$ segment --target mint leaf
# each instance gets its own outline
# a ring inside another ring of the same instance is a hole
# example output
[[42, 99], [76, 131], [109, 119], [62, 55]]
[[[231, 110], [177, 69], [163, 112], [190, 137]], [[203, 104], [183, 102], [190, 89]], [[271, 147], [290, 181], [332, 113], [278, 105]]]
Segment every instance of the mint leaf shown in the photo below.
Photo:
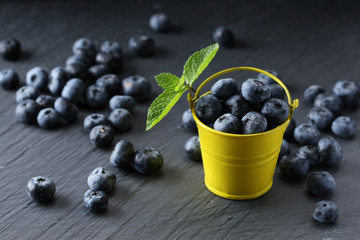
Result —
[[198, 51], [191, 55], [185, 64], [183, 74], [186, 83], [191, 86], [193, 83], [204, 70], [208, 65], [216, 54], [219, 48], [219, 44], [217, 43], [212, 45], [211, 45], [199, 51]]
[[175, 89], [165, 89], [164, 92], [159, 95], [154, 101], [149, 108], [147, 116], [146, 131], [149, 130], [161, 120], [171, 109], [178, 101], [182, 95], [187, 89], [187, 87], [186, 86], [182, 86], [178, 91], [175, 91]]
[[175, 88], [178, 84], [180, 80], [178, 77], [170, 73], [162, 73], [156, 76], [155, 77], [156, 81], [160, 87], [161, 87], [164, 89], [175, 89]]

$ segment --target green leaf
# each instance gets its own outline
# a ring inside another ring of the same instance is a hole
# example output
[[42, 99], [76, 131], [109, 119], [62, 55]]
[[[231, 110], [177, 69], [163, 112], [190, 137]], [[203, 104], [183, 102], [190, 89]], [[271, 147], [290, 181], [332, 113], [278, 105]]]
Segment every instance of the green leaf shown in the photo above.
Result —
[[158, 85], [164, 89], [175, 89], [175, 88], [178, 84], [180, 81], [180, 79], [176, 76], [170, 73], [162, 73], [156, 76], [155, 77], [156, 81], [158, 84]]
[[183, 74], [186, 83], [191, 86], [193, 83], [204, 70], [208, 65], [216, 54], [219, 48], [219, 44], [217, 43], [212, 45], [211, 45], [199, 51], [198, 51], [191, 55], [185, 64]]
[[149, 130], [161, 120], [171, 109], [178, 101], [182, 95], [187, 89], [186, 86], [182, 86], [178, 91], [175, 91], [175, 89], [165, 89], [164, 92], [159, 95], [154, 101], [149, 108], [147, 116], [146, 131]]

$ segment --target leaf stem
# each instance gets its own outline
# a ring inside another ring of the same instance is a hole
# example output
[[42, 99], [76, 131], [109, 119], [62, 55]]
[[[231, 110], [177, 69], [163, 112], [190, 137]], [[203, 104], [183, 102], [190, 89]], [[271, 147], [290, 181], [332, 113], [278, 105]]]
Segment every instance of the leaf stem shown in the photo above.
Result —
[[186, 84], [183, 85], [187, 88], [187, 89], [192, 91], [192, 92], [196, 93], [196, 91], [193, 87]]

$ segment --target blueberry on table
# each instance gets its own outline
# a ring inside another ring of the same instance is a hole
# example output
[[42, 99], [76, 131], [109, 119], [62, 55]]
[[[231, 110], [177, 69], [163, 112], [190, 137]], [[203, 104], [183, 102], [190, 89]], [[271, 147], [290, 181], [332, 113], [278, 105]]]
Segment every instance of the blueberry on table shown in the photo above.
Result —
[[318, 107], [314, 106], [314, 107], [310, 109], [309, 113], [307, 115], [307, 121], [310, 123], [315, 125], [318, 129], [323, 130], [330, 128], [330, 126], [335, 117], [334, 116], [332, 112], [328, 109], [323, 107]]
[[31, 124], [36, 123], [37, 116], [39, 111], [39, 107], [35, 101], [31, 99], [27, 99], [18, 104], [15, 110], [15, 116], [17, 120], [18, 121], [27, 124]]
[[96, 85], [102, 87], [103, 87], [106, 89], [110, 96], [114, 96], [115, 94], [119, 94], [122, 88], [122, 82], [118, 77], [117, 75], [113, 74], [108, 74], [102, 76], [96, 80]]
[[238, 90], [238, 86], [236, 81], [234, 79], [230, 78], [225, 78], [227, 79], [221, 79], [214, 83], [211, 88], [211, 94], [221, 100], [224, 100], [236, 94]]
[[99, 191], [92, 189], [90, 189], [86, 191], [84, 195], [84, 205], [91, 211], [97, 212], [105, 210], [108, 204], [108, 196], [105, 192], [101, 191]]
[[[259, 73], [257, 77], [257, 79], [265, 83], [266, 84], [270, 85], [271, 84], [278, 84], [275, 80], [268, 76], [262, 73]], [[274, 70], [267, 70], [265, 71], [273, 75], [278, 78], [280, 78], [280, 75]]]
[[338, 217], [338, 209], [336, 205], [332, 202], [327, 200], [324, 200], [317, 203], [316, 204], [313, 213], [313, 218], [317, 221], [321, 223], [326, 223], [326, 224], [334, 222]]
[[66, 83], [61, 92], [61, 97], [62, 97], [77, 105], [82, 105], [84, 102], [84, 94], [86, 86], [83, 80], [82, 80], [78, 78], [73, 78], [66, 82]]
[[261, 114], [267, 119], [269, 125], [274, 126], [274, 127], [279, 125], [286, 121], [288, 117], [289, 113], [289, 108], [288, 104], [284, 101], [280, 99], [275, 98], [271, 98], [265, 102], [261, 110]]
[[110, 52], [117, 52], [121, 54], [122, 53], [122, 49], [120, 43], [117, 41], [109, 40], [107, 40], [103, 42], [100, 47], [100, 50], [103, 52], [109, 53]]
[[356, 124], [355, 120], [351, 119], [350, 117], [344, 116], [338, 116], [331, 124], [331, 129], [333, 133], [337, 136], [344, 138], [349, 138], [353, 136], [355, 134], [356, 130]]
[[109, 100], [109, 95], [107, 91], [104, 87], [102, 87], [95, 85], [91, 85], [87, 88], [86, 92], [86, 96], [85, 98], [87, 106], [88, 106], [91, 108], [102, 108], [106, 106]]
[[122, 52], [116, 52], [118, 51], [110, 52], [104, 52], [100, 51], [96, 56], [96, 64], [101, 65], [101, 64], [109, 66], [112, 72], [114, 72], [118, 73], [121, 71], [123, 63], [123, 56]]
[[75, 64], [80, 65], [85, 69], [89, 68], [90, 67], [92, 63], [89, 58], [83, 55], [72, 55], [68, 57], [65, 64], [68, 65]]
[[223, 109], [222, 102], [214, 96], [209, 94], [203, 96], [198, 99], [195, 105], [195, 111], [196, 115], [200, 120], [201, 121], [206, 124], [213, 122], [219, 117], [222, 115]]
[[241, 93], [244, 98], [248, 101], [254, 103], [260, 103], [265, 101], [269, 99], [270, 97], [271, 91], [270, 93], [270, 88], [268, 85], [261, 81], [253, 78], [250, 78], [243, 82], [241, 86]]
[[306, 145], [315, 145], [317, 144], [320, 137], [320, 132], [315, 125], [314, 125], [307, 123], [302, 123], [294, 129], [294, 138], [299, 144]]
[[289, 140], [293, 138], [294, 129], [296, 128], [296, 124], [297, 125], [295, 120], [293, 119], [295, 118], [291, 118], [288, 126], [286, 130], [285, 129], [284, 138], [288, 140]]
[[25, 100], [30, 99], [35, 100], [40, 94], [36, 87], [26, 85], [18, 89], [15, 94], [15, 98], [17, 103], [20, 103]]
[[81, 38], [77, 40], [76, 40], [73, 45], [72, 50], [75, 55], [84, 55], [90, 58], [94, 57], [96, 53], [96, 47], [95, 45], [90, 39], [86, 38]]
[[314, 101], [314, 106], [327, 108], [328, 109], [335, 115], [341, 114], [339, 113], [341, 112], [343, 105], [342, 100], [336, 95], [332, 93], [322, 93], [317, 95]]
[[90, 188], [99, 191], [109, 192], [114, 188], [116, 181], [116, 175], [112, 172], [102, 167], [98, 167], [92, 171], [88, 177], [87, 182]]
[[188, 109], [187, 110], [183, 112], [182, 118], [182, 122], [184, 127], [192, 132], [196, 133], [198, 130], [197, 131], [197, 126], [191, 111], [192, 110]]
[[93, 127], [89, 135], [91, 143], [97, 147], [102, 148], [110, 147], [112, 144], [114, 137], [114, 132], [112, 128], [112, 127], [105, 125], [98, 125], [94, 127]]
[[340, 145], [337, 140], [331, 137], [324, 137], [319, 140], [318, 144], [318, 148], [320, 157], [320, 161], [324, 164], [331, 167], [332, 166], [337, 166], [341, 160], [342, 158], [342, 150]]
[[73, 63], [71, 64], [67, 64], [64, 69], [69, 76], [69, 78], [74, 78], [87, 79], [91, 77], [92, 79], [96, 79], [96, 77], [92, 77], [92, 76], [90, 73], [90, 71], [91, 69], [82, 64], [78, 63]]
[[281, 173], [281, 175], [287, 178], [296, 179], [300, 179], [304, 178], [307, 174], [309, 170], [310, 165], [308, 160], [302, 155], [298, 154], [290, 154], [282, 157], [279, 162], [279, 166]]
[[26, 187], [26, 191], [29, 197], [35, 201], [40, 202], [48, 202], [53, 199], [56, 189], [55, 183], [49, 178], [40, 176], [36, 176], [38, 177], [34, 177], [29, 180]]
[[110, 163], [115, 167], [119, 168], [128, 169], [132, 168], [135, 156], [135, 149], [133, 145], [130, 141], [126, 140], [120, 140], [115, 146], [115, 147], [112, 152], [110, 159]]
[[226, 113], [230, 113], [234, 115], [240, 119], [241, 118], [249, 111], [249, 105], [244, 98], [240, 95], [234, 95], [225, 100], [224, 105], [224, 110]]
[[223, 26], [218, 26], [213, 32], [212, 36], [214, 41], [220, 44], [221, 45], [228, 47], [231, 47], [234, 43], [235, 41], [233, 32], [229, 29]]
[[114, 128], [118, 131], [125, 131], [131, 128], [132, 124], [132, 117], [131, 113], [127, 110], [123, 108], [117, 108], [112, 111], [109, 116], [108, 119]]
[[96, 64], [98, 65], [94, 65], [89, 68], [88, 71], [90, 77], [95, 80], [99, 78], [104, 75], [109, 74], [111, 74], [113, 72], [109, 65], [101, 64]]
[[163, 157], [161, 153], [158, 149], [150, 147], [145, 147], [140, 149], [136, 150], [135, 155], [133, 166], [135, 170], [142, 174], [148, 175], [153, 173], [157, 171], [162, 167], [163, 163]]
[[52, 108], [54, 107], [55, 97], [54, 97], [50, 95], [42, 94], [43, 95], [39, 95], [35, 100], [35, 101], [38, 105], [40, 108], [41, 109], [53, 107]]
[[87, 115], [84, 119], [83, 126], [86, 131], [89, 132], [91, 131], [93, 127], [100, 125], [109, 125], [109, 122], [106, 116], [102, 114], [97, 113], [93, 113], [89, 115]]
[[356, 82], [345, 80], [341, 80], [343, 81], [339, 81], [334, 85], [333, 89], [333, 93], [340, 97], [345, 107], [351, 107], [349, 108], [355, 107], [357, 106], [360, 98], [360, 87]]
[[214, 124], [214, 129], [221, 132], [228, 133], [232, 133], [234, 134], [239, 132], [241, 124], [240, 120], [235, 116], [230, 113], [225, 113], [227, 114], [224, 114], [217, 119]]
[[54, 108], [44, 108], [38, 113], [37, 117], [37, 121], [38, 125], [42, 128], [49, 129], [53, 129], [57, 127], [58, 127], [60, 119], [59, 115], [58, 114], [55, 110]]
[[50, 71], [48, 84], [48, 88], [51, 93], [55, 95], [60, 95], [62, 91], [62, 90], [66, 83], [70, 78], [70, 76], [66, 70], [61, 67], [55, 67]]
[[191, 160], [197, 162], [201, 162], [202, 160], [201, 150], [200, 145], [199, 137], [197, 136], [193, 136], [186, 140], [184, 147], [185, 153], [185, 155]]
[[7, 38], [1, 41], [0, 42], [0, 56], [1, 54], [3, 58], [9, 60], [15, 60], [19, 58], [21, 54], [21, 45], [19, 41], [17, 39], [13, 38]]
[[253, 134], [263, 132], [267, 129], [268, 124], [266, 119], [263, 115], [259, 113], [254, 111], [251, 111], [247, 113], [241, 118], [241, 133], [246, 134]]
[[268, 84], [268, 85], [270, 88], [270, 98], [275, 98], [279, 99], [284, 100], [285, 96], [285, 89], [284, 91], [283, 87], [276, 83], [272, 83], [274, 84]]
[[146, 100], [150, 97], [151, 93], [151, 84], [149, 80], [142, 76], [137, 75], [133, 75], [133, 76], [126, 77], [126, 78], [122, 80], [122, 87], [124, 95], [128, 95], [132, 97], [138, 102], [144, 101]]
[[316, 97], [318, 95], [322, 93], [325, 93], [325, 88], [319, 85], [312, 85], [305, 89], [304, 93], [304, 97], [306, 101], [312, 104], [313, 104]]
[[149, 25], [152, 30], [156, 32], [160, 32], [163, 33], [169, 31], [171, 27], [171, 23], [170, 19], [166, 13], [156, 13], [152, 15], [149, 20]]
[[298, 149], [298, 153], [302, 155], [307, 159], [309, 160], [311, 166], [314, 166], [319, 164], [320, 160], [320, 156], [317, 147], [312, 145], [307, 145], [303, 146]]
[[12, 69], [4, 69], [0, 71], [0, 85], [3, 89], [10, 90], [16, 89], [18, 87], [20, 80], [19, 76], [16, 71], [15, 71]]
[[78, 116], [79, 110], [74, 104], [65, 98], [61, 97], [60, 97], [55, 100], [54, 107], [57, 113], [69, 122], [76, 120], [77, 116]]
[[110, 99], [109, 104], [110, 109], [113, 110], [119, 108], [124, 108], [131, 112], [135, 109], [136, 103], [136, 102], [133, 97], [126, 95], [115, 95]]
[[279, 160], [284, 156], [290, 154], [290, 145], [288, 141], [284, 139], [283, 140], [281, 146], [281, 147], [278, 158]]
[[146, 57], [152, 55], [153, 52], [155, 47], [155, 44], [154, 39], [148, 36], [142, 35], [140, 36], [135, 36], [130, 38], [129, 41], [129, 47], [130, 51], [137, 55], [141, 57]]
[[329, 172], [325, 171], [317, 171], [309, 174], [306, 181], [306, 190], [311, 194], [318, 196], [325, 196], [333, 193], [335, 186], [335, 181], [333, 177]]
[[30, 86], [34, 86], [36, 88], [40, 91], [46, 91], [47, 89], [49, 76], [47, 71], [43, 68], [38, 66], [29, 70], [26, 75], [26, 84]]

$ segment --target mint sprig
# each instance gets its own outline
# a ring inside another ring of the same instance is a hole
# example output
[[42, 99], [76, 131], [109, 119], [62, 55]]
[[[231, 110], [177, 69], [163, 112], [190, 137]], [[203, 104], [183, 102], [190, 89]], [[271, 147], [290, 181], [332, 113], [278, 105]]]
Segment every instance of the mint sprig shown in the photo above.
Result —
[[198, 77], [205, 69], [212, 60], [216, 54], [220, 46], [216, 43], [205, 48], [192, 54], [186, 62], [184, 66], [183, 74], [180, 78], [170, 73], [162, 73], [156, 76], [155, 77], [156, 81], [160, 87], [164, 89], [164, 90], [154, 101], [151, 105], [148, 110], [146, 127], [146, 131], [150, 129], [163, 119], [163, 118], [171, 109], [175, 105], [186, 90], [193, 90], [192, 85]]

